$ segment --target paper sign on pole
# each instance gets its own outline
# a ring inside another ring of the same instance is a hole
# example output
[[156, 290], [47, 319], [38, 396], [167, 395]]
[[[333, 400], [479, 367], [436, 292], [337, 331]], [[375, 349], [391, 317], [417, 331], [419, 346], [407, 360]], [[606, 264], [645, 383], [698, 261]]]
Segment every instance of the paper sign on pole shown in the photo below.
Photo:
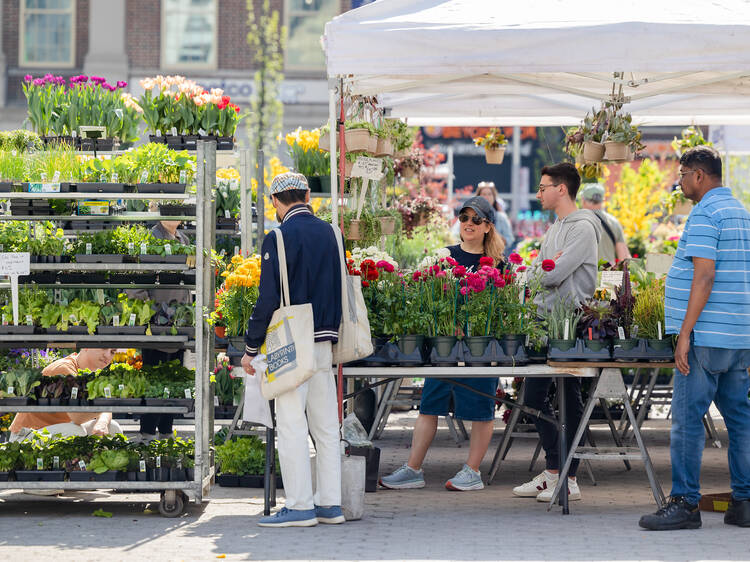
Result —
[[615, 289], [619, 288], [622, 284], [623, 278], [623, 271], [601, 271], [601, 277], [600, 286], [608, 288]]
[[352, 167], [351, 177], [359, 177], [377, 181], [381, 179], [384, 175], [383, 168], [383, 163], [381, 159], [363, 156], [359, 156]]
[[10, 277], [12, 298], [14, 325], [19, 325], [18, 298], [18, 279], [19, 275], [30, 275], [30, 252], [24, 252], [12, 253], [4, 252], [0, 254], [0, 276], [6, 275]]

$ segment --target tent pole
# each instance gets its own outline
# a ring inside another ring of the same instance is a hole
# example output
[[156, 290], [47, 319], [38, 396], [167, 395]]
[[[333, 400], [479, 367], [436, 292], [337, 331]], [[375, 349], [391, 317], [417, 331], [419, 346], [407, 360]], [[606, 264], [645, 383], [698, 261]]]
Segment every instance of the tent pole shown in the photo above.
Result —
[[336, 224], [338, 217], [338, 209], [337, 200], [338, 188], [337, 177], [338, 173], [337, 160], [338, 132], [336, 116], [336, 92], [335, 79], [329, 79], [329, 125], [330, 147], [330, 168], [331, 194], [332, 224]]
[[519, 126], [513, 126], [513, 133], [511, 181], [511, 191], [512, 195], [511, 204], [511, 217], [517, 217], [522, 205], [521, 201], [521, 183], [520, 178], [521, 156], [521, 131]]

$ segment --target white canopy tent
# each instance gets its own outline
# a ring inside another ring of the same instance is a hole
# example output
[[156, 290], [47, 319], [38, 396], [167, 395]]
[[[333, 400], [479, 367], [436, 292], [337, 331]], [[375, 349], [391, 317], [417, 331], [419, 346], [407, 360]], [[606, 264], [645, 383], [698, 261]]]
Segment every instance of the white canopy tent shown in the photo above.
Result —
[[[380, 0], [343, 14], [326, 23], [324, 41], [331, 88], [330, 107], [331, 131], [335, 130], [335, 83], [342, 78], [347, 93], [378, 96], [379, 103], [394, 117], [408, 118], [411, 125], [520, 126], [570, 125], [578, 123], [586, 112], [616, 92], [636, 123], [647, 125], [726, 124], [750, 124], [750, 0], [526, 0], [522, 3], [497, 0]], [[332, 170], [332, 196], [336, 196], [335, 164]], [[335, 143], [331, 161], [335, 163]]]

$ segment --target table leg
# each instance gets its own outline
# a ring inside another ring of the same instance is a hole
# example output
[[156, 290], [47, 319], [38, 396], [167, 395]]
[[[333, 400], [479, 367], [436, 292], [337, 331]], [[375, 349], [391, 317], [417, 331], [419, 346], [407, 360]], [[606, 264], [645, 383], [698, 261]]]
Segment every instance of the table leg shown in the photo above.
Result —
[[[556, 382], [558, 399], [559, 419], [559, 455], [560, 463], [564, 462], [568, 455], [567, 446], [567, 425], [566, 414], [565, 377], [557, 377]], [[560, 498], [560, 503], [563, 515], [569, 514], [569, 503], [567, 479], [567, 475], [561, 475]]]

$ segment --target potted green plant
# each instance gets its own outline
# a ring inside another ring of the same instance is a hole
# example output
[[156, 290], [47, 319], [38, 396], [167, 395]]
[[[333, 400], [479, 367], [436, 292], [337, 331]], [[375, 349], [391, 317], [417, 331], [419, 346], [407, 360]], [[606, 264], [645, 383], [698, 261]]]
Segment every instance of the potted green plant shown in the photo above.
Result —
[[286, 135], [286, 141], [288, 145], [288, 152], [294, 163], [294, 167], [297, 172], [304, 175], [307, 179], [311, 192], [316, 193], [330, 193], [330, 159], [329, 154], [319, 148], [319, 133], [317, 129], [311, 131], [298, 129]]
[[377, 137], [374, 132], [374, 128], [371, 123], [364, 121], [346, 121], [345, 126], [345, 145], [347, 153], [354, 153], [361, 152], [374, 153], [377, 147]]
[[673, 359], [673, 337], [665, 335], [664, 283], [664, 279], [655, 279], [641, 286], [637, 292], [633, 311], [634, 325], [638, 327], [638, 337], [644, 341], [646, 358], [657, 361], [667, 361]]
[[576, 338], [577, 328], [582, 315], [575, 305], [567, 301], [561, 300], [557, 300], [554, 304], [546, 319], [549, 332], [549, 348], [548, 355], [551, 360], [568, 360], [567, 353], [573, 351], [576, 346]]
[[473, 139], [476, 146], [483, 146], [485, 149], [486, 162], [489, 164], [502, 164], [504, 157], [506, 146], [508, 142], [503, 133], [497, 128], [491, 128], [484, 136], [478, 137]]
[[590, 360], [607, 360], [611, 358], [610, 349], [612, 339], [617, 335], [617, 328], [612, 309], [609, 302], [600, 301], [591, 299], [581, 304], [582, 315], [578, 327], [578, 331], [583, 341], [585, 354]]
[[34, 389], [40, 385], [41, 375], [41, 369], [20, 366], [8, 369], [5, 373], [0, 373], [0, 404], [10, 406], [14, 405], [19, 406], [27, 405], [33, 401]]

